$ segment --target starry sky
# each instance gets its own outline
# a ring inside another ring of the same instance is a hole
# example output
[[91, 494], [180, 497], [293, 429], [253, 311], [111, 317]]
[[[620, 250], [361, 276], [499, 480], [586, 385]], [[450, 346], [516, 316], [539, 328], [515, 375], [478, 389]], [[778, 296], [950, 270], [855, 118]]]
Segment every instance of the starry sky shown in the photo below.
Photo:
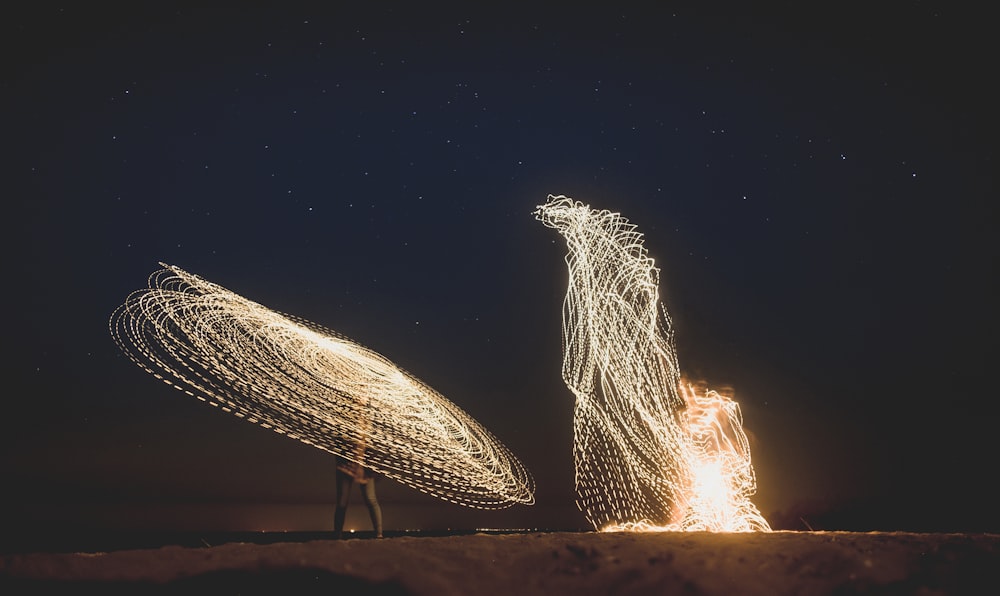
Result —
[[333, 457], [225, 414], [163, 385], [123, 357], [108, 331], [109, 314], [164, 261], [269, 307], [327, 326], [379, 352], [427, 383], [489, 428], [534, 473], [537, 505], [486, 513], [443, 503], [386, 480], [379, 487], [387, 529], [415, 527], [587, 528], [573, 501], [572, 397], [560, 378], [565, 243], [531, 214], [552, 193], [622, 214], [638, 226], [661, 273], [661, 297], [673, 320], [683, 373], [731, 392], [742, 408], [760, 486], [754, 501], [776, 529], [1000, 531], [992, 490], [996, 441], [993, 201], [996, 197], [995, 37], [981, 14], [950, 2], [889, 1], [874, 8], [860, 4], [740, 3], [615, 3], [604, 6], [282, 2], [267, 9], [240, 5], [39, 3], [8, 9], [3, 21], [4, 254], [6, 333], [2, 508], [6, 527], [323, 530], [332, 524]]

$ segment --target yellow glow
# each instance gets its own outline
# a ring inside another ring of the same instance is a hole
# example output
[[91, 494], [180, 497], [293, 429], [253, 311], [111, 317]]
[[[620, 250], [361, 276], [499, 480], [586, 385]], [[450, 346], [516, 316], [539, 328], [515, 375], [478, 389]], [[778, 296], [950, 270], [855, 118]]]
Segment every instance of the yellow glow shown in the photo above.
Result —
[[566, 197], [550, 195], [534, 214], [542, 223], [559, 231], [567, 239], [569, 280], [563, 311], [563, 379], [576, 397], [573, 446], [578, 506], [595, 528], [606, 531], [639, 530], [770, 531], [769, 525], [749, 499], [756, 491], [756, 482], [738, 403], [713, 391], [698, 392], [682, 379], [676, 356], [671, 319], [659, 299], [659, 273], [634, 225], [616, 213], [596, 210]]
[[148, 288], [132, 292], [108, 322], [115, 341], [136, 364], [171, 386], [241, 418], [365, 466], [382, 475], [439, 498], [469, 507], [495, 509], [534, 502], [534, 483], [528, 471], [508, 449], [464, 411], [383, 356], [317, 324], [271, 310], [179, 268], [160, 263], [165, 268], [150, 274]]

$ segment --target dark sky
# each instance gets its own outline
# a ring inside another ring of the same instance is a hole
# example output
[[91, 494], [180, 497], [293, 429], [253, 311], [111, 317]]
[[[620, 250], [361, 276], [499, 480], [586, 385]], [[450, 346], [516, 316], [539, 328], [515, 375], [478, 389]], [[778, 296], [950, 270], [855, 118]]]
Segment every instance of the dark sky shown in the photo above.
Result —
[[[531, 215], [551, 192], [621, 213], [638, 226], [661, 272], [661, 295], [674, 321], [680, 364], [687, 375], [733, 391], [750, 434], [760, 489], [754, 500], [776, 528], [1000, 532], [995, 503], [995, 248], [992, 203], [996, 199], [995, 33], [983, 15], [951, 2], [772, 3], [753, 9], [718, 3], [661, 3], [665, 8], [511, 5], [393, 6], [388, 3], [272, 3], [274, 7], [51, 3], [6, 9], [2, 27], [6, 327], [3, 452], [5, 524], [22, 526], [267, 529], [324, 529], [332, 523], [333, 457], [220, 412], [171, 389], [126, 360], [108, 334], [108, 315], [164, 260], [267, 306], [333, 328], [415, 374], [488, 427], [535, 474], [538, 505], [480, 513], [434, 501], [386, 480], [379, 487], [387, 527], [586, 527], [573, 502], [572, 397], [560, 378], [565, 243]], [[267, 503], [318, 507], [311, 515], [232, 513]], [[193, 512], [208, 502], [216, 513], [204, 519]]]

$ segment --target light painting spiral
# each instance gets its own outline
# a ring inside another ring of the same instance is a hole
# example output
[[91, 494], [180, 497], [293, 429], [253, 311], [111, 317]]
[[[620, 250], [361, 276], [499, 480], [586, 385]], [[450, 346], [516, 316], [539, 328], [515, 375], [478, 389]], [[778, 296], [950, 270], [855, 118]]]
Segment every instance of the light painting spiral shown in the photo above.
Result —
[[575, 396], [573, 448], [578, 507], [598, 530], [770, 531], [770, 527], [749, 498], [756, 492], [756, 482], [738, 403], [714, 391], [699, 391], [682, 379], [676, 355], [671, 320], [659, 301], [659, 274], [635, 226], [615, 212], [596, 210], [566, 197], [550, 195], [534, 214], [542, 223], [559, 231], [567, 239], [569, 279], [563, 310], [563, 379]]
[[519, 504], [533, 504], [534, 483], [529, 472], [505, 446], [463, 410], [379, 354], [317, 324], [271, 310], [179, 268], [161, 263], [164, 268], [150, 274], [148, 288], [132, 292], [111, 316], [109, 326], [116, 343], [139, 366], [173, 387], [241, 418], [365, 466], [386, 477], [441, 499], [473, 508], [497, 509]]

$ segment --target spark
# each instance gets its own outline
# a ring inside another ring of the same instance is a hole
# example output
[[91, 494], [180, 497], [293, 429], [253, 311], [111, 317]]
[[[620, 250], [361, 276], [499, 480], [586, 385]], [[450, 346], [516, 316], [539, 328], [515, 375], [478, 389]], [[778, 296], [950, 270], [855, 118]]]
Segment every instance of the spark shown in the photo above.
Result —
[[460, 408], [385, 357], [325, 327], [294, 316], [276, 312], [177, 267], [160, 263], [164, 267], [149, 276], [148, 287], [132, 292], [112, 314], [108, 326], [117, 344], [137, 365], [169, 385], [243, 419], [367, 467], [384, 476], [438, 498], [472, 508], [495, 509], [534, 502], [534, 482], [526, 467], [494, 436]]
[[659, 269], [648, 255], [637, 227], [617, 213], [592, 208], [564, 196], [549, 195], [547, 204], [540, 205], [534, 215], [545, 225], [559, 231], [567, 241], [568, 288], [563, 307], [563, 379], [575, 397], [573, 447], [577, 505], [596, 529], [604, 531], [639, 530], [770, 531], [770, 526], [749, 499], [756, 491], [756, 482], [738, 403], [714, 391], [700, 391], [682, 378], [675, 350], [672, 321], [659, 299]]

